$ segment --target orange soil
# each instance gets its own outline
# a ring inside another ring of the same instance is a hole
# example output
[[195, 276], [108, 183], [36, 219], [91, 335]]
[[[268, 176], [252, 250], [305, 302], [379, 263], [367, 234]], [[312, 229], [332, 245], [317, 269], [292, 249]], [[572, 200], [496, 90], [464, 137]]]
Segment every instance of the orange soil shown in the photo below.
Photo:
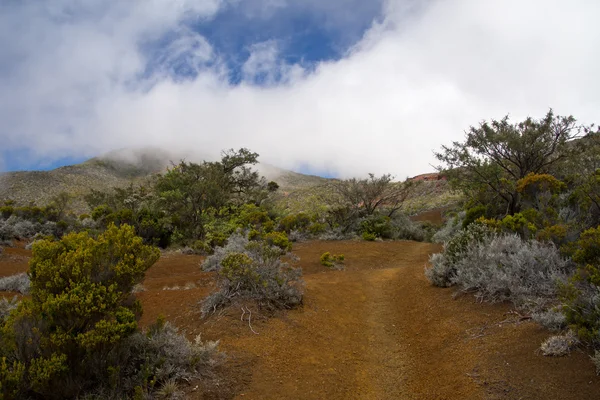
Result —
[[[587, 355], [579, 349], [566, 358], [548, 358], [537, 354], [538, 345], [550, 334], [531, 321], [520, 321], [508, 305], [477, 304], [468, 294], [453, 300], [452, 289], [433, 288], [424, 278], [423, 269], [429, 254], [440, 249], [436, 245], [411, 242], [345, 242], [314, 242], [295, 244], [294, 250], [304, 271], [306, 286], [304, 306], [299, 309], [279, 313], [269, 318], [258, 316], [254, 307], [251, 323], [256, 335], [250, 330], [247, 318], [241, 322], [242, 310], [232, 309], [204, 320], [200, 319], [198, 302], [215, 288], [214, 275], [199, 270], [202, 257], [168, 253], [148, 271], [144, 286], [146, 290], [138, 294], [144, 306], [142, 325], [148, 325], [161, 313], [192, 338], [201, 332], [203, 339], [220, 339], [226, 360], [208, 386], [188, 390], [186, 398], [296, 399], [600, 399], [600, 382]], [[8, 248], [6, 254], [0, 257], [0, 276], [22, 271], [27, 266]], [[346, 271], [330, 271], [319, 264], [319, 257], [325, 251], [346, 256]]]

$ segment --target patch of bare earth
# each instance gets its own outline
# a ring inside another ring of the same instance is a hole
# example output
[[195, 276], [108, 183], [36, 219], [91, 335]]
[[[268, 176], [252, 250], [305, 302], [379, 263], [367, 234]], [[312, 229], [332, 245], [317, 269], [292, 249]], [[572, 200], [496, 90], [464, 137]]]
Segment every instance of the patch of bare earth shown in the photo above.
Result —
[[[213, 274], [200, 272], [202, 257], [168, 253], [149, 271], [143, 284], [145, 290], [137, 294], [144, 306], [142, 325], [150, 325], [161, 313], [192, 338], [201, 332], [203, 339], [220, 339], [227, 358], [207, 384], [191, 384], [186, 397], [193, 399], [562, 399], [600, 399], [600, 382], [587, 355], [579, 350], [564, 358], [545, 358], [537, 352], [539, 345], [550, 333], [511, 312], [510, 305], [477, 304], [472, 296], [465, 295], [452, 299], [453, 290], [431, 287], [423, 275], [423, 269], [430, 253], [440, 250], [436, 245], [411, 242], [365, 242], [343, 241], [302, 243], [293, 246], [305, 273], [306, 291], [304, 305], [301, 309], [277, 313], [267, 318], [251, 306], [252, 317], [234, 307], [204, 320], [200, 318], [198, 302], [216, 288]], [[325, 251], [346, 256], [346, 270], [330, 271], [319, 264], [319, 257]], [[0, 260], [0, 277], [7, 269], [22, 271], [4, 256]]]

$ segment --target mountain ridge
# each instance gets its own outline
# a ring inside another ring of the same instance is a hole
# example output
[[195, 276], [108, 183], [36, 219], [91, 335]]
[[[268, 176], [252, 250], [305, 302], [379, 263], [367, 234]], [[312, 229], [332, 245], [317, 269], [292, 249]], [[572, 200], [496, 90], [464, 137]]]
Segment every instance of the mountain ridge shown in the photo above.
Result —
[[[83, 210], [87, 207], [82, 198], [93, 189], [98, 190], [107, 190], [117, 187], [124, 187], [130, 184], [142, 184], [156, 174], [164, 172], [176, 160], [184, 160], [200, 162], [208, 157], [194, 157], [151, 149], [122, 149], [95, 157], [78, 164], [64, 166], [48, 171], [17, 171], [0, 173], [0, 200], [12, 200], [19, 204], [34, 204], [38, 206], [46, 205], [61, 192], [66, 192], [74, 197], [73, 208], [77, 210]], [[268, 180], [277, 182], [282, 191], [291, 191], [323, 184], [332, 181], [332, 179], [299, 173], [260, 162], [255, 168]]]

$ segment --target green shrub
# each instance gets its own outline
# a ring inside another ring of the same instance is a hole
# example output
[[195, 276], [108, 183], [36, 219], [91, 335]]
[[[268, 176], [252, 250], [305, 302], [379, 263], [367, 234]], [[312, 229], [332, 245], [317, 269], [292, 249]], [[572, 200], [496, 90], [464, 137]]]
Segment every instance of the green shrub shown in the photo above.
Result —
[[9, 400], [17, 397], [17, 396], [21, 390], [21, 384], [25, 371], [25, 366], [14, 359], [11, 364], [6, 357], [0, 357], [0, 399], [5, 400], [3, 399]]
[[392, 238], [394, 234], [394, 230], [391, 222], [391, 218], [386, 216], [379, 216], [373, 215], [369, 217], [364, 219], [360, 223], [360, 230], [361, 234], [368, 233], [380, 238], [388, 239]]
[[211, 232], [206, 235], [206, 241], [209, 245], [211, 248], [220, 247], [224, 246], [229, 236], [227, 233], [221, 232]]
[[374, 241], [378, 238], [377, 237], [374, 233], [364, 232], [363, 232], [361, 236], [363, 240], [368, 241]]
[[273, 224], [269, 216], [267, 211], [253, 204], [246, 204], [240, 207], [238, 219], [239, 219], [240, 227], [245, 228], [258, 228], [263, 225], [269, 223]]
[[584, 231], [574, 246], [575, 251], [572, 258], [578, 265], [577, 273], [572, 278], [568, 284], [562, 286], [562, 299], [565, 304], [564, 311], [568, 322], [581, 339], [596, 344], [600, 344], [600, 226]]
[[257, 285], [262, 285], [263, 283], [260, 276], [253, 265], [253, 260], [247, 254], [241, 253], [230, 253], [222, 260], [219, 274], [230, 281], [239, 285], [241, 290], [252, 290]]
[[82, 214], [77, 218], [81, 221], [83, 221], [90, 218], [92, 217], [88, 214], [84, 213], [85, 214]]
[[324, 267], [330, 268], [343, 269], [344, 259], [345, 261], [345, 256], [342, 254], [337, 255], [333, 255], [332, 256], [330, 252], [326, 252], [321, 255], [320, 260], [321, 265], [326, 266]]
[[474, 222], [481, 217], [485, 217], [487, 211], [487, 207], [483, 205], [477, 205], [466, 210], [465, 218], [464, 219], [462, 223], [462, 227], [465, 228], [469, 225]]
[[263, 240], [270, 245], [278, 247], [286, 252], [292, 250], [292, 243], [286, 234], [282, 232], [272, 232], [264, 235]]
[[211, 253], [212, 249], [210, 245], [206, 241], [200, 240], [196, 240], [192, 245], [191, 247], [194, 253], [199, 254], [206, 255]]
[[279, 229], [289, 234], [292, 230], [303, 230], [307, 228], [310, 223], [310, 218], [307, 214], [303, 213], [296, 214], [292, 214], [284, 217], [279, 221]]
[[1, 327], [1, 351], [11, 365], [15, 362], [24, 368], [21, 392], [48, 398], [72, 398], [108, 379], [110, 365], [106, 365], [106, 360], [112, 348], [136, 331], [141, 308], [131, 295], [132, 287], [143, 278], [145, 272], [161, 255], [157, 249], [144, 245], [131, 227], [125, 225], [119, 228], [112, 225], [96, 239], [84, 233], [66, 235], [59, 241], [42, 240], [35, 243], [30, 263], [31, 299], [24, 300], [15, 311], [10, 314]]
[[91, 216], [94, 221], [98, 221], [106, 217], [112, 213], [113, 211], [106, 205], [100, 205], [92, 210]]
[[1, 218], [7, 219], [15, 212], [14, 207], [10, 206], [1, 206], [0, 209], [0, 215], [3, 217]]
[[262, 236], [260, 231], [256, 230], [257, 229], [253, 229], [249, 231], [248, 235], [248, 239], [251, 240], [260, 240]]
[[318, 235], [325, 232], [327, 229], [327, 225], [323, 223], [319, 222], [314, 222], [307, 227], [307, 231], [312, 235]]

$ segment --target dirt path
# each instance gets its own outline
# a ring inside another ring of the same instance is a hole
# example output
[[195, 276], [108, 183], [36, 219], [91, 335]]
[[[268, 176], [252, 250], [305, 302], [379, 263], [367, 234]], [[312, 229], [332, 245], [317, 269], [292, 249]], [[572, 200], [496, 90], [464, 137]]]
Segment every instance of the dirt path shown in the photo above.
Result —
[[[198, 328], [211, 338], [221, 337], [223, 348], [233, 360], [239, 379], [229, 383], [236, 387], [235, 398], [242, 399], [544, 399], [600, 399], [600, 383], [586, 354], [576, 352], [566, 358], [545, 358], [536, 353], [539, 344], [550, 334], [531, 322], [519, 322], [508, 305], [477, 304], [470, 295], [453, 300], [451, 291], [432, 287], [423, 276], [423, 268], [430, 253], [439, 249], [433, 245], [411, 242], [377, 243], [355, 242], [315, 242], [297, 245], [295, 249], [305, 270], [306, 292], [305, 306], [278, 317], [254, 322], [253, 327], [259, 334], [253, 334], [246, 323], [239, 320], [241, 312], [234, 309]], [[323, 251], [346, 254], [346, 271], [327, 271], [317, 263]]]
[[[508, 305], [477, 304], [472, 296], [452, 297], [452, 289], [433, 288], [424, 278], [423, 269], [430, 253], [439, 250], [435, 245], [411, 242], [348, 242], [309, 242], [295, 245], [294, 252], [300, 256], [306, 283], [305, 305], [300, 309], [281, 313], [271, 318], [259, 318], [254, 314], [251, 323], [256, 335], [250, 330], [247, 319], [241, 322], [241, 310], [231, 309], [219, 317], [200, 320], [198, 301], [214, 289], [213, 275], [199, 271], [201, 257], [167, 254], [148, 273], [144, 285], [147, 290], [138, 294], [144, 306], [143, 326], [150, 323], [162, 313], [191, 337], [199, 333], [206, 339], [219, 339], [228, 358], [208, 387], [188, 391], [187, 398], [196, 399], [546, 399], [600, 399], [600, 380], [596, 375], [587, 354], [578, 350], [567, 357], [549, 358], [539, 355], [536, 350], [549, 333], [530, 321], [519, 321]], [[326, 251], [346, 255], [346, 271], [330, 271], [319, 264], [319, 256]], [[14, 268], [20, 259], [11, 257]]]

